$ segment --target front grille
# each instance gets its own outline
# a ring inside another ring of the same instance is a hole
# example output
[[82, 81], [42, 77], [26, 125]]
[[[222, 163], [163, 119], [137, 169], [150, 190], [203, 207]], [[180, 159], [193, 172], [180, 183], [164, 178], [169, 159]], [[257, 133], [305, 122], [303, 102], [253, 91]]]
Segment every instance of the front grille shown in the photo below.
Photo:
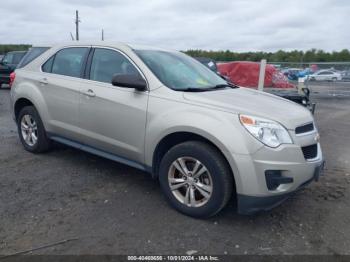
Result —
[[317, 144], [313, 144], [315, 145], [306, 146], [301, 148], [305, 159], [312, 159], [317, 157], [318, 149]]
[[314, 130], [314, 124], [312, 123], [308, 123], [310, 124], [303, 125], [296, 128], [295, 131], [296, 134], [300, 134], [312, 131]]

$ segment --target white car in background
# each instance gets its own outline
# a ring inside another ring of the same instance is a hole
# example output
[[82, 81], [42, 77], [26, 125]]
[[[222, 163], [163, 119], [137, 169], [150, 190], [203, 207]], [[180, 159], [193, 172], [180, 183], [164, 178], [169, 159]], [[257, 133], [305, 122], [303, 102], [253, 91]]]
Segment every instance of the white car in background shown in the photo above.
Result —
[[321, 70], [311, 75], [309, 75], [309, 80], [314, 81], [338, 81], [342, 80], [342, 77], [340, 73], [329, 70]]

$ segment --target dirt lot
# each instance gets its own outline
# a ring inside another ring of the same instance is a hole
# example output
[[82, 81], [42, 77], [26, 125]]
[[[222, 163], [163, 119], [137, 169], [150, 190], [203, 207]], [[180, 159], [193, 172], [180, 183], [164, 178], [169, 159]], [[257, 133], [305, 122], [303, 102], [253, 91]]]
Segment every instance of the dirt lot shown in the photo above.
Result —
[[68, 239], [76, 239], [69, 242], [34, 252], [32, 254], [184, 254], [189, 251], [200, 254], [350, 254], [350, 96], [329, 96], [320, 87], [314, 99], [318, 102], [316, 117], [320, 132], [323, 149], [327, 162], [325, 176], [280, 206], [271, 211], [253, 216], [241, 216], [236, 214], [234, 202], [218, 215], [208, 220], [198, 220], [181, 215], [168, 206], [162, 195], [157, 181], [152, 180], [149, 175], [138, 170], [57, 144], [51, 152], [41, 155], [34, 155], [24, 151], [17, 137], [16, 127], [10, 116], [9, 101], [9, 90], [0, 89], [0, 254], [8, 254]]

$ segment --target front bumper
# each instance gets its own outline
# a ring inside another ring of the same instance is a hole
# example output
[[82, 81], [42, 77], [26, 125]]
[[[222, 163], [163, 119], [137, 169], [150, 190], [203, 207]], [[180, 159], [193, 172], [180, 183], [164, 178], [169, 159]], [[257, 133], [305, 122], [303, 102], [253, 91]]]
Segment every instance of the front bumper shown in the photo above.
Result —
[[313, 181], [318, 181], [319, 176], [323, 174], [324, 162], [325, 161], [321, 161], [315, 168], [314, 173], [312, 178], [299, 185], [297, 189], [291, 192], [288, 192], [283, 194], [267, 196], [262, 197], [245, 195], [239, 194], [237, 196], [238, 210], [237, 210], [239, 214], [248, 215], [254, 214], [261, 211], [267, 211], [279, 205], [290, 197], [297, 192], [309, 184]]
[[[238, 212], [244, 214], [250, 214], [262, 210], [268, 210], [279, 204], [301, 188], [317, 178], [317, 175], [322, 168], [324, 161], [321, 147], [318, 141], [319, 137], [316, 128], [314, 131], [296, 135], [294, 131], [289, 131], [295, 144], [284, 144], [276, 148], [272, 148], [263, 146], [255, 152], [250, 154], [232, 154], [233, 161], [231, 163], [236, 184], [236, 190], [238, 198]], [[312, 154], [305, 149], [313, 148]]]

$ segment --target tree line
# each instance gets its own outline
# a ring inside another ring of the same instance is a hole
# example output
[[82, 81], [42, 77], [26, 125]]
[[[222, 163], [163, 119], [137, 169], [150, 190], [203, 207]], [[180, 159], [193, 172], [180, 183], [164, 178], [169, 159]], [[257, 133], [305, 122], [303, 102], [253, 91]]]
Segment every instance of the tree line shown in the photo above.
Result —
[[31, 46], [32, 45], [26, 44], [19, 44], [15, 45], [11, 44], [1, 44], [0, 47], [0, 54], [4, 54], [11, 51], [24, 51], [28, 50]]
[[[276, 52], [235, 52], [228, 50], [217, 51], [199, 50], [191, 50], [183, 51], [187, 54], [193, 57], [207, 57], [213, 59], [217, 61], [259, 61], [262, 59], [267, 59], [268, 62], [293, 62], [297, 63], [320, 62], [350, 62], [350, 52], [347, 48], [340, 51], [326, 52], [322, 50], [314, 49], [306, 51], [300, 51], [296, 50], [290, 51], [286, 51], [280, 50]], [[32, 46], [28, 44], [11, 45], [9, 44], [0, 45], [0, 54], [4, 54], [10, 51], [20, 51], [27, 50]]]
[[280, 50], [276, 52], [233, 52], [229, 50], [223, 51], [192, 50], [185, 51], [185, 53], [193, 57], [207, 57], [213, 59], [217, 61], [259, 61], [262, 59], [267, 59], [268, 62], [293, 62], [297, 63], [320, 62], [350, 62], [350, 53], [348, 49], [344, 49], [340, 51], [326, 52], [322, 50], [312, 49], [307, 51], [300, 51], [296, 50], [290, 51], [286, 51]]

